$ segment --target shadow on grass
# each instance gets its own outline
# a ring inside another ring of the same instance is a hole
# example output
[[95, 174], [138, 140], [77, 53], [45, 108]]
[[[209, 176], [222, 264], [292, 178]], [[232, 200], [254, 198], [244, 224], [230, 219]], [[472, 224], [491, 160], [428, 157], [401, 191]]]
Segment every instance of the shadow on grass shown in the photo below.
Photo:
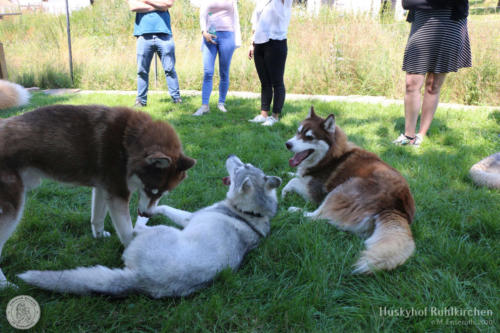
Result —
[[500, 110], [496, 110], [492, 112], [488, 117], [490, 119], [491, 119], [495, 120], [498, 125], [500, 125]]

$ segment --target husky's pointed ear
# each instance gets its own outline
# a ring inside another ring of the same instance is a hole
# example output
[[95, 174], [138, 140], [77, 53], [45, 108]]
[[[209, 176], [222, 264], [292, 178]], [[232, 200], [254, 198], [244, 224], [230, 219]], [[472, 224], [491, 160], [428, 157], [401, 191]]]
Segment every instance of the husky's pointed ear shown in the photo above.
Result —
[[325, 120], [323, 125], [325, 130], [331, 133], [334, 133], [336, 128], [335, 117], [333, 114], [330, 114]]
[[172, 161], [170, 157], [160, 152], [156, 152], [151, 154], [146, 157], [146, 163], [149, 165], [153, 165], [159, 168], [166, 168], [170, 165]]
[[309, 111], [308, 115], [306, 119], [317, 117], [314, 110], [314, 108], [311, 104], [311, 107]]
[[246, 177], [243, 181], [239, 189], [239, 192], [242, 193], [247, 193], [252, 187], [252, 183], [249, 177]]
[[184, 155], [181, 155], [177, 162], [177, 167], [178, 171], [185, 171], [189, 169], [195, 165], [196, 164], [196, 160]]
[[266, 176], [266, 188], [269, 190], [274, 189], [280, 186], [282, 182], [281, 178], [274, 176]]

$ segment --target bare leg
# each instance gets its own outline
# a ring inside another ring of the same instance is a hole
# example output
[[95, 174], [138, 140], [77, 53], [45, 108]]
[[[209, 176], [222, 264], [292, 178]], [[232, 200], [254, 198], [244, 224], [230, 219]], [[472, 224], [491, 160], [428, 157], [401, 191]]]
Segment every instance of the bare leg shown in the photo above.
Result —
[[440, 91], [443, 84], [445, 80], [446, 73], [428, 73], [425, 82], [425, 91], [422, 106], [422, 113], [421, 117], [419, 135], [425, 136], [430, 126], [437, 108], [439, 101]]
[[421, 105], [421, 89], [423, 85], [425, 77], [423, 74], [414, 74], [406, 73], [406, 86], [404, 102], [405, 112], [405, 135], [411, 137], [415, 137], [416, 126]]

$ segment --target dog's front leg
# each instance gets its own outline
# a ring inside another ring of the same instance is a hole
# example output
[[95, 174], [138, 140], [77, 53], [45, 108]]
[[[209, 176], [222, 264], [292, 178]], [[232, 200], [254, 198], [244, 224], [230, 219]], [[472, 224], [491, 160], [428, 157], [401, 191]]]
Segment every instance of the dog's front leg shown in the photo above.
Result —
[[133, 236], [133, 232], [132, 223], [129, 210], [129, 205], [128, 201], [121, 198], [107, 198], [107, 204], [112, 221], [120, 240], [125, 247], [129, 244]]
[[304, 198], [304, 200], [309, 201], [309, 194], [307, 188], [307, 184], [305, 179], [296, 177], [296, 178], [291, 179], [283, 189], [281, 195], [282, 199], [284, 199], [287, 194], [291, 192], [295, 192]]
[[159, 214], [163, 215], [167, 217], [175, 223], [183, 227], [186, 227], [192, 215], [192, 213], [178, 209], [165, 205], [162, 205], [158, 206], [153, 210], [154, 214]]

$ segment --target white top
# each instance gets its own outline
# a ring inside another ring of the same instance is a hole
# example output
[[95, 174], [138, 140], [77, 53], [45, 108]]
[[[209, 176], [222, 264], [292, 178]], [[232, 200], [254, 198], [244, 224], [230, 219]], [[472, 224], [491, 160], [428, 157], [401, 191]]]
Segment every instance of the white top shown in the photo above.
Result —
[[[218, 31], [234, 31], [235, 43], [236, 47], [241, 47], [241, 32], [239, 20], [239, 16], [237, 6], [237, 0], [204, 0], [200, 7], [200, 25], [201, 31], [208, 31], [209, 16], [212, 24], [213, 23]], [[227, 2], [232, 2], [232, 10], [229, 9]], [[228, 19], [227, 15], [232, 15], [232, 17]], [[227, 24], [232, 24], [232, 27], [228, 27]], [[212, 12], [212, 15], [207, 15]]]
[[254, 32], [253, 38], [253, 42], [257, 44], [267, 43], [270, 39], [277, 40], [283, 40], [287, 38], [287, 32], [291, 16], [291, 9], [293, 0], [273, 0], [259, 0], [253, 12], [251, 21]]

